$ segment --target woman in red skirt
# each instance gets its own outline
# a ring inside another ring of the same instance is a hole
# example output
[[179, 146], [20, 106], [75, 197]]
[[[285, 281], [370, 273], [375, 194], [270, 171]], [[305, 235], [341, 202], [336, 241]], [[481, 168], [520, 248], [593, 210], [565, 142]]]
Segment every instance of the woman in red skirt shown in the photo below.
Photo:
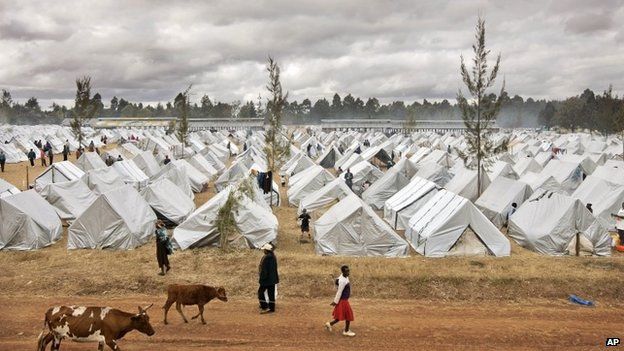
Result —
[[351, 337], [356, 336], [354, 332], [350, 331], [350, 324], [354, 319], [354, 315], [348, 300], [350, 296], [349, 267], [345, 265], [341, 267], [342, 274], [336, 281], [336, 285], [338, 286], [336, 295], [334, 301], [329, 305], [334, 306], [333, 314], [333, 321], [325, 323], [325, 327], [328, 331], [332, 331], [332, 326], [336, 324], [340, 321], [345, 321], [345, 328], [342, 335]]

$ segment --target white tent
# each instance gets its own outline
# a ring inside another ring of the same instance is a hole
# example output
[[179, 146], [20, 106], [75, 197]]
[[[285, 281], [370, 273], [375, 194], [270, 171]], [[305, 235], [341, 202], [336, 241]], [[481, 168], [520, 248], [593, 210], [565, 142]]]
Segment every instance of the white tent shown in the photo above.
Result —
[[302, 152], [294, 156], [289, 164], [285, 164], [280, 170], [280, 175], [286, 175], [291, 176], [298, 173], [303, 171], [315, 165], [314, 161]]
[[400, 190], [386, 201], [384, 207], [384, 218], [394, 229], [401, 230], [405, 229], [408, 225], [408, 223], [412, 216], [437, 193], [441, 189], [435, 183], [419, 177], [414, 177], [409, 184]]
[[363, 190], [363, 186], [365, 182], [373, 184], [385, 174], [381, 170], [367, 161], [361, 161], [351, 167], [350, 169], [353, 175], [353, 181], [352, 188], [357, 194], [361, 194]]
[[200, 154], [197, 154], [187, 159], [188, 163], [210, 179], [212, 179], [217, 176], [218, 172], [207, 160], [205, 157]]
[[597, 167], [592, 176], [600, 178], [610, 182], [619, 184], [624, 186], [624, 162], [620, 161], [613, 160], [609, 160], [603, 165]]
[[158, 218], [162, 219], [167, 222], [178, 224], [184, 221], [195, 209], [195, 205], [192, 199], [187, 196], [184, 192], [173, 183], [165, 177], [152, 183], [140, 192], [143, 197], [150, 205], [156, 214]]
[[80, 179], [86, 174], [75, 165], [69, 161], [61, 161], [63, 162], [54, 163], [46, 168], [35, 180], [34, 185], [35, 190], [40, 191], [48, 184], [53, 183], [70, 181]]
[[336, 162], [342, 155], [334, 143], [331, 146], [326, 148], [316, 161], [316, 163], [324, 168], [333, 168]]
[[0, 178], [0, 198], [13, 195], [21, 192], [20, 191], [20, 190], [14, 186], [3, 179]]
[[551, 160], [542, 171], [540, 175], [551, 176], [561, 185], [561, 190], [569, 194], [570, 194], [579, 186], [583, 179], [583, 171], [579, 163], [573, 162], [568, 162], [557, 160]]
[[611, 214], [617, 213], [624, 201], [624, 185], [609, 182], [593, 175], [589, 175], [580, 185], [570, 197], [578, 199], [584, 204], [592, 204], [593, 213], [597, 220], [599, 220], [602, 226], [606, 228], [613, 229], [615, 225], [615, 221]]
[[55, 183], [51, 183], [45, 186], [39, 194], [54, 207], [61, 219], [75, 219], [97, 199], [97, 195], [91, 191], [85, 182], [82, 179], [65, 182]]
[[469, 200], [445, 190], [441, 190], [426, 203], [410, 220], [405, 234], [408, 241], [417, 252], [428, 257], [461, 256], [509, 256], [511, 248], [508, 240]]
[[309, 169], [304, 173], [302, 178], [294, 183], [290, 181], [290, 187], [287, 192], [289, 203], [295, 206], [298, 206], [300, 201], [313, 192], [320, 189], [328, 183], [336, 178], [326, 170], [320, 166], [316, 165]]
[[559, 191], [561, 188], [561, 186], [553, 176], [549, 175], [539, 174], [531, 172], [527, 172], [519, 178], [519, 181], [529, 185], [534, 192], [538, 190], [544, 190]]
[[186, 173], [186, 169], [171, 162], [162, 167], [158, 174], [157, 174], [150, 178], [152, 182], [165, 178], [169, 180], [177, 186], [185, 195], [191, 199], [194, 199], [194, 195], [189, 178]]
[[300, 201], [298, 212], [300, 215], [305, 208], [310, 215], [315, 211], [334, 203], [352, 193], [352, 192], [345, 183], [343, 178], [336, 178], [321, 188], [309, 194]]
[[98, 154], [94, 152], [85, 152], [80, 156], [76, 162], [77, 167], [86, 172], [93, 169], [97, 169], [107, 167], [106, 163], [102, 160]]
[[[465, 168], [461, 168], [455, 175], [445, 186], [447, 190], [470, 200], [474, 202], [479, 197], [477, 177], [477, 171]], [[481, 191], [483, 192], [489, 186], [490, 182], [487, 172], [483, 171], [481, 174]]]
[[116, 169], [112, 167], [106, 167], [104, 168], [91, 170], [87, 172], [84, 179], [89, 188], [97, 195], [124, 186], [125, 184], [122, 177]]
[[[17, 163], [29, 160], [28, 159], [26, 153], [22, 152], [16, 147], [12, 143], [6, 144], [0, 143], [0, 148], [5, 154], [6, 159], [6, 163]], [[35, 151], [38, 157], [39, 152]]]
[[553, 255], [576, 254], [576, 243], [578, 235], [580, 250], [594, 255], [605, 256], [610, 255], [611, 239], [607, 232], [579, 200], [573, 199], [567, 196], [547, 191], [537, 192], [527, 201], [510, 217], [508, 235], [525, 248], [544, 254]]
[[407, 158], [402, 158], [380, 178], [362, 193], [362, 199], [373, 208], [377, 210], [381, 210], [387, 200], [408, 184], [416, 172], [415, 168]]
[[436, 163], [427, 163], [423, 164], [417, 164], [418, 170], [415, 175], [415, 177], [422, 178], [433, 182], [440, 186], [444, 186], [451, 180], [452, 176], [448, 171], [446, 167]]
[[116, 161], [112, 167], [118, 172], [125, 184], [129, 184], [139, 190], [147, 186], [149, 179], [147, 175], [142, 171], [137, 166], [132, 160], [124, 160], [122, 161]]
[[543, 167], [534, 160], [534, 158], [529, 155], [525, 155], [527, 156], [522, 157], [514, 164], [513, 168], [516, 173], [520, 176], [524, 175], [526, 172], [530, 172], [539, 173], [543, 170]]
[[141, 171], [148, 177], [152, 177], [160, 171], [160, 166], [158, 162], [151, 152], [146, 152], [138, 153], [132, 160]]
[[207, 187], [209, 180], [207, 176], [203, 174], [185, 160], [181, 159], [172, 161], [176, 166], [184, 169], [187, 175], [191, 185], [193, 192], [199, 193], [204, 191]]
[[498, 228], [502, 228], [507, 222], [509, 212], [513, 203], [520, 207], [525, 200], [530, 197], [533, 191], [527, 184], [514, 180], [503, 177], [499, 177], [495, 179], [477, 200], [475, 204], [490, 221]]
[[27, 191], [0, 198], [0, 249], [17, 250], [30, 250], [42, 248], [50, 245], [60, 239], [62, 232], [62, 224], [53, 207], [49, 204], [38, 194], [33, 190]]
[[[216, 221], [218, 216], [219, 209], [226, 203], [231, 192], [236, 192], [235, 186], [228, 186], [205, 203], [194, 212], [174, 230], [173, 241], [179, 248], [184, 249], [208, 246], [220, 246], [220, 235]], [[266, 205], [262, 206], [244, 194], [240, 194], [238, 209], [233, 212], [236, 227], [240, 235], [229, 238], [230, 245], [254, 248], [259, 248], [263, 245], [276, 239], [277, 235], [278, 223], [277, 219]]]
[[133, 187], [126, 185], [125, 186], [103, 193], [68, 227], [68, 249], [79, 249], [83, 248], [98, 249], [120, 249], [124, 250], [133, 249], [146, 243], [154, 233], [156, 217], [149, 205]]
[[398, 235], [367, 205], [354, 194], [351, 194], [341, 200], [318, 219], [314, 224], [315, 232], [314, 236], [316, 252], [321, 255], [369, 256], [406, 257], [409, 249], [406, 242]]

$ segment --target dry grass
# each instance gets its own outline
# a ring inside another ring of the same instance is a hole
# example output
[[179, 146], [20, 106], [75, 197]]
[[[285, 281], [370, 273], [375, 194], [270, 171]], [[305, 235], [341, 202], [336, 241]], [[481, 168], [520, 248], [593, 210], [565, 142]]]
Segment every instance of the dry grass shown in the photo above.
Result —
[[[624, 290], [618, 280], [624, 270], [623, 255], [605, 258], [561, 257], [544, 257], [525, 250], [512, 243], [512, 256], [507, 258], [453, 258], [429, 259], [415, 254], [405, 259], [337, 257], [325, 257], [314, 254], [314, 244], [300, 244], [295, 208], [287, 207], [287, 200], [274, 211], [280, 223], [276, 254], [278, 258], [281, 280], [279, 292], [283, 296], [310, 298], [332, 296], [334, 288], [329, 274], [337, 275], [341, 264], [350, 264], [352, 272], [353, 291], [359, 298], [408, 299], [412, 298], [442, 300], [502, 300], [513, 301], [531, 298], [561, 299], [573, 293], [592, 299], [614, 301], [624, 295]], [[222, 251], [208, 248], [177, 252], [170, 258], [173, 269], [166, 277], [158, 276], [154, 241], [133, 251], [67, 250], [65, 234], [63, 239], [50, 247], [34, 252], [0, 252], [0, 294], [17, 295], [84, 295], [111, 296], [145, 294], [163, 294], [166, 285], [173, 283], [204, 283], [225, 286], [232, 296], [253, 296], [257, 287], [258, 264], [262, 254], [257, 250]], [[18, 186], [24, 165], [9, 165], [4, 178]], [[208, 192], [195, 195], [196, 204], [200, 205], [214, 195], [212, 187]]]

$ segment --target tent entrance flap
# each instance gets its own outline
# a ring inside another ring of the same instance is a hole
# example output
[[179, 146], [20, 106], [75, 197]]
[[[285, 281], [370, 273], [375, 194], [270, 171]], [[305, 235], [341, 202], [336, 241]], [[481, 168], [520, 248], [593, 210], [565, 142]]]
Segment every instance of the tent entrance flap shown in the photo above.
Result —
[[447, 257], [448, 256], [493, 256], [493, 253], [489, 249], [472, 229], [468, 226], [449, 250]]
[[573, 256], [590, 256], [594, 255], [594, 246], [590, 240], [582, 233], [578, 232], [572, 239], [568, 245], [566, 251], [567, 254]]

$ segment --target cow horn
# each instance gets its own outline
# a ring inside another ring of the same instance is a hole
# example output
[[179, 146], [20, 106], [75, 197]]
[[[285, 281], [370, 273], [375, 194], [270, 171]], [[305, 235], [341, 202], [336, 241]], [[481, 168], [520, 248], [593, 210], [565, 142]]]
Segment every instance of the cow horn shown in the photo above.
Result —
[[145, 312], [154, 305], [153, 303], [151, 304], [142, 310]]

